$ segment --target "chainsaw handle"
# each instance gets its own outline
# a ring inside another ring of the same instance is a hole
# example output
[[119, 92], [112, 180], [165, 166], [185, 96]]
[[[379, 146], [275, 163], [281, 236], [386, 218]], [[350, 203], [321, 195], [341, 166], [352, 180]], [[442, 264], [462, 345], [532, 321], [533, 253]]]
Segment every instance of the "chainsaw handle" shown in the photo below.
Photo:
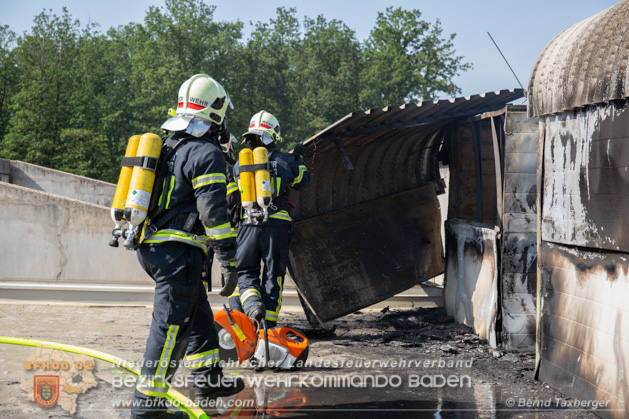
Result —
[[269, 342], [269, 338], [267, 324], [266, 319], [262, 319], [262, 322], [264, 331], [264, 335], [265, 339], [264, 338], [265, 345], [266, 359], [266, 363], [268, 367], [269, 365], [270, 357]]

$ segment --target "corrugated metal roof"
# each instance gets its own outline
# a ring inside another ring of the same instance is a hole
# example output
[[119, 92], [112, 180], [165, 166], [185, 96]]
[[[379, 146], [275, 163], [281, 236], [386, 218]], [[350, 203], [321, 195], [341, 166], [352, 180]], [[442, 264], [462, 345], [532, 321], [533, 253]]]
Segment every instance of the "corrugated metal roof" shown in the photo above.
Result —
[[443, 272], [440, 212], [438, 193], [444, 192], [439, 171], [438, 157], [441, 145], [453, 122], [504, 108], [506, 104], [523, 97], [523, 89], [513, 89], [454, 99], [404, 105], [351, 113], [308, 140], [304, 160], [311, 174], [311, 185], [306, 189], [291, 193], [289, 198], [295, 207], [291, 214], [295, 221], [289, 258], [289, 271], [302, 296], [322, 320], [329, 320], [373, 304]]
[[523, 89], [513, 89], [491, 92], [446, 100], [426, 101], [418, 104], [413, 103], [383, 108], [374, 108], [367, 111], [354, 112], [349, 114], [311, 138], [307, 142], [324, 140], [333, 137], [346, 137], [366, 133], [403, 127], [464, 118], [499, 109], [508, 103], [523, 97]]
[[351, 113], [311, 138], [306, 142], [309, 146], [304, 159], [312, 175], [312, 183], [307, 192], [291, 195], [291, 201], [297, 206], [292, 213], [297, 220], [324, 214], [392, 194], [408, 190], [439, 179], [437, 155], [443, 136], [439, 134], [453, 121], [472, 117], [483, 113], [501, 109], [507, 104], [524, 96], [524, 89], [511, 89], [451, 99], [408, 104]]
[[629, 0], [625, 0], [609, 8], [564, 30], [553, 39], [540, 54], [531, 74], [528, 91], [529, 116], [538, 116], [556, 113], [584, 106], [626, 98], [629, 94]]

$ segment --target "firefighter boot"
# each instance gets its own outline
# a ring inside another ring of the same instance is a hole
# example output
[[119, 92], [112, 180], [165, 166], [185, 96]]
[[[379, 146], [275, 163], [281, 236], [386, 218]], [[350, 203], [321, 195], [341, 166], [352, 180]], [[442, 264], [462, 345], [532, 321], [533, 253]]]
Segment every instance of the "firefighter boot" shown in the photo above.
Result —
[[248, 309], [250, 310], [246, 313], [249, 318], [256, 323], [258, 327], [261, 326], [261, 321], [265, 318], [266, 312], [264, 304], [261, 302], [256, 302]]

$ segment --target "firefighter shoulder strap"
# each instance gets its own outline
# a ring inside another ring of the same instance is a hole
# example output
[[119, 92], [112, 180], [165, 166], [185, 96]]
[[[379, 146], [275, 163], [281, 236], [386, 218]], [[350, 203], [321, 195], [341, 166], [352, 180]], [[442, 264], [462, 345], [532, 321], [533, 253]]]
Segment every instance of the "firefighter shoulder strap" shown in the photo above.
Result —
[[188, 205], [189, 199], [178, 204], [166, 213], [166, 200], [159, 201], [159, 197], [162, 195], [164, 182], [168, 169], [167, 163], [174, 155], [179, 147], [183, 145], [193, 138], [185, 138], [174, 141], [168, 141], [163, 144], [157, 167], [154, 187], [146, 223], [140, 238], [139, 245], [147, 238], [164, 227], [179, 213]]

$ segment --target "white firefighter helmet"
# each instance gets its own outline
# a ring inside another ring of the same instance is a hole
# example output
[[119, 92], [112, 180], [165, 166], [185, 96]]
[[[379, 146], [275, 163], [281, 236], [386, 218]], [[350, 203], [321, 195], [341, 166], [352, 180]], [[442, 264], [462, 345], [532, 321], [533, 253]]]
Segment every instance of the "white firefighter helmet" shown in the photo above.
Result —
[[224, 88], [215, 80], [211, 77], [204, 74], [197, 74], [185, 81], [181, 86], [179, 90], [178, 101], [178, 105], [174, 116], [168, 120], [162, 125], [162, 129], [173, 132], [178, 131], [185, 131], [196, 137], [200, 137], [211, 127], [212, 123], [219, 125], [223, 124], [227, 107], [233, 108], [230, 98], [227, 95]]
[[250, 135], [259, 135], [262, 142], [266, 145], [270, 144], [274, 141], [282, 142], [280, 135], [280, 126], [278, 120], [270, 113], [264, 110], [262, 110], [256, 114], [251, 118], [248, 132], [244, 133], [243, 136], [246, 137]]

